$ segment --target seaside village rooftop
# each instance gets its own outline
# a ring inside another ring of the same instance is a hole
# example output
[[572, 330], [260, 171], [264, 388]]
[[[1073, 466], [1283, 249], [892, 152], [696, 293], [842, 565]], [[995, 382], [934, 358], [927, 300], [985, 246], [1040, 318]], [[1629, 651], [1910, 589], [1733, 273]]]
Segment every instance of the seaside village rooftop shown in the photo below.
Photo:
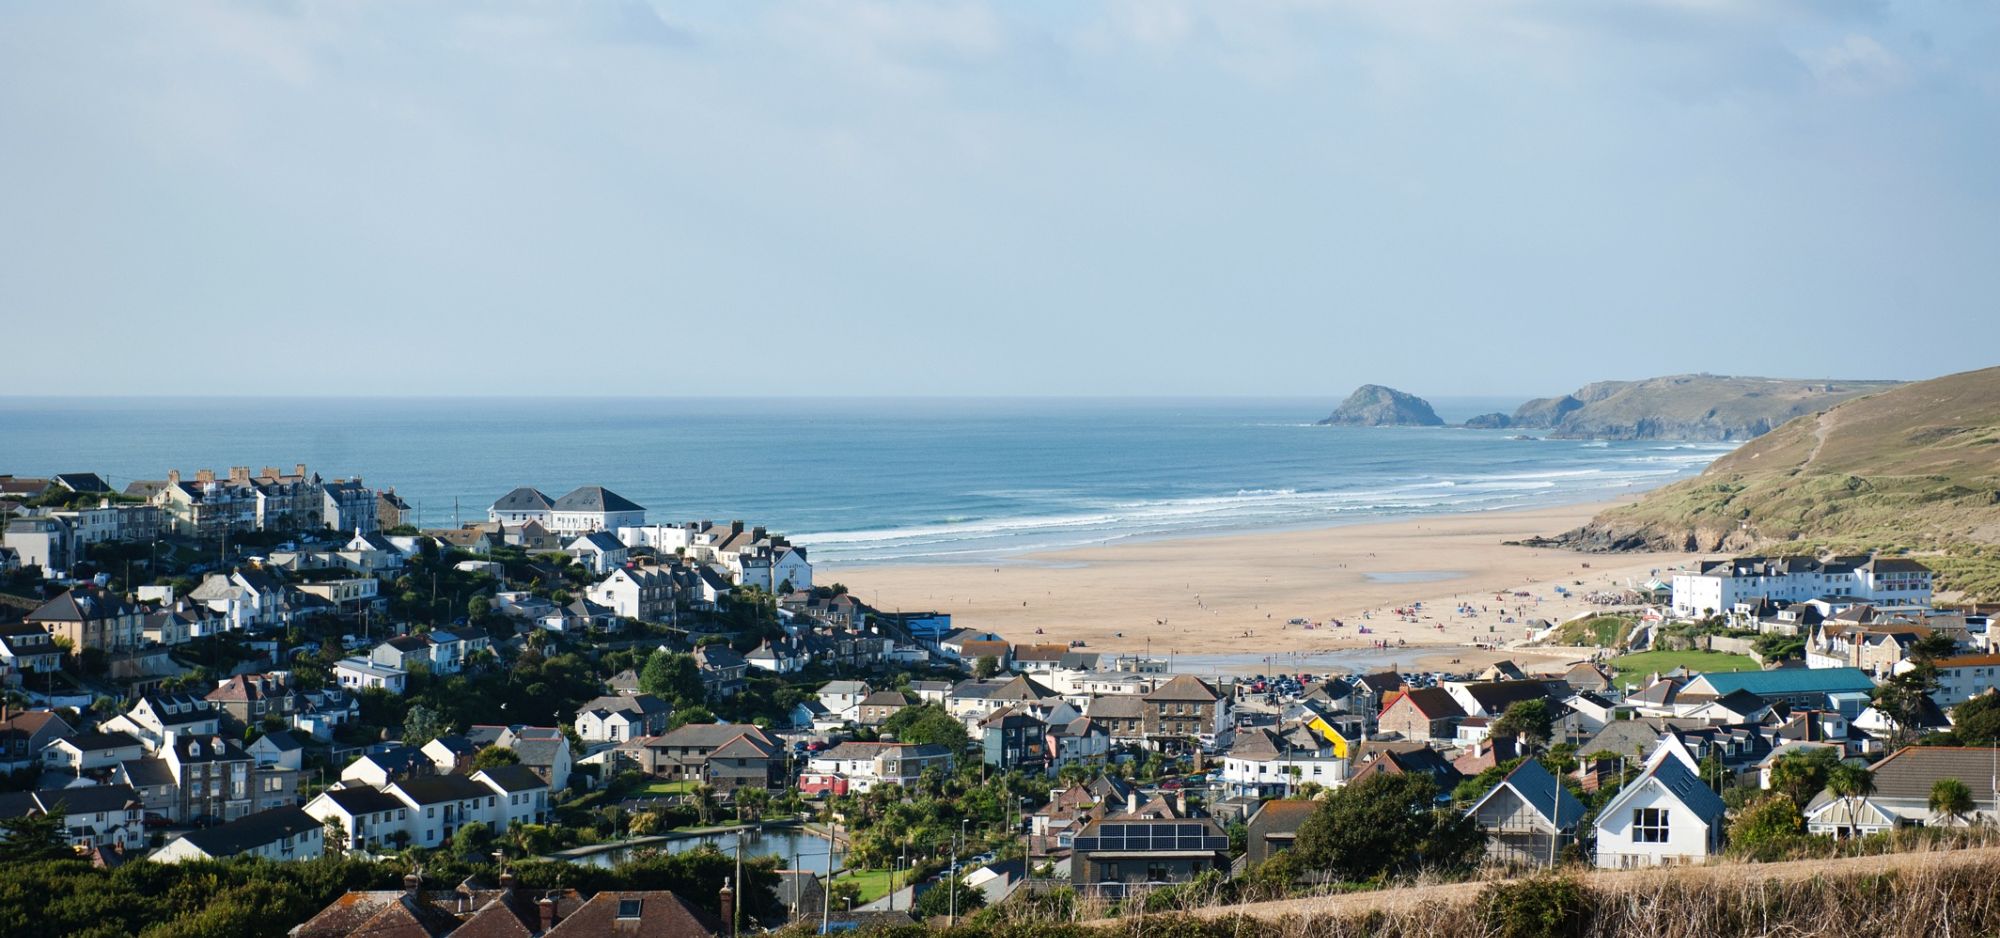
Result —
[[[0, 606], [0, 766], [19, 783], [0, 797], [0, 818], [61, 817], [61, 841], [100, 864], [217, 858], [424, 857], [435, 851], [584, 859], [742, 823], [793, 852], [818, 843], [816, 869], [781, 851], [773, 899], [741, 879], [704, 894], [523, 886], [509, 872], [492, 881], [432, 882], [349, 892], [294, 927], [292, 935], [722, 934], [753, 925], [909, 922], [939, 870], [958, 871], [987, 904], [1067, 886], [1091, 901], [1113, 901], [1205, 876], [1245, 877], [1283, 856], [1328, 797], [1385, 778], [1420, 778], [1480, 830], [1489, 863], [1522, 869], [1564, 858], [1610, 868], [1707, 861], [1731, 843], [1731, 799], [1789, 789], [1799, 759], [1874, 768], [1871, 794], [1818, 782], [1793, 792], [1804, 830], [1834, 835], [2000, 821], [1986, 751], [1912, 745], [1993, 704], [2000, 668], [1983, 607], [1935, 607], [1931, 568], [1907, 555], [1706, 559], [1602, 604], [1577, 621], [1616, 634], [1600, 648], [1551, 647], [1572, 623], [1546, 622], [1506, 660], [1454, 673], [1377, 666], [1354, 673], [1189, 673], [1167, 658], [1102, 651], [1062, 636], [1058, 608], [1034, 637], [955, 626], [951, 612], [880, 609], [816, 575], [806, 547], [744, 521], [649, 523], [645, 507], [598, 484], [553, 497], [527, 484], [497, 496], [480, 521], [432, 529], [396, 491], [294, 467], [177, 472], [115, 489], [96, 473], [3, 478], [5, 604]], [[1008, 779], [1009, 799], [920, 845], [898, 842], [890, 804], [935, 806], [954, 779]], [[841, 837], [845, 867], [890, 872], [871, 893], [826, 875], [825, 837]], [[1968, 804], [1929, 799], [1946, 778], [1972, 789]]]

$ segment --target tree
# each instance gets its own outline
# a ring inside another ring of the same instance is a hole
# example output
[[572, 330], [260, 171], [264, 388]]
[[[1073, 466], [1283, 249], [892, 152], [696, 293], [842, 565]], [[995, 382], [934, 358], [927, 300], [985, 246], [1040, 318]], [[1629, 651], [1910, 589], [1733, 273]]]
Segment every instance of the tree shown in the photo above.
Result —
[[1793, 750], [1782, 755], [1773, 763], [1770, 773], [1772, 789], [1788, 796], [1795, 805], [1805, 805], [1827, 785], [1828, 775], [1840, 760], [1839, 750], [1831, 746], [1802, 750]]
[[349, 847], [349, 836], [344, 824], [337, 815], [329, 815], [323, 826], [323, 850], [326, 854], [337, 857], [345, 856]]
[[1962, 745], [1982, 746], [2000, 742], [2000, 693], [1988, 692], [1961, 703], [1952, 710], [1953, 734]]
[[1875, 793], [1875, 784], [1872, 771], [1862, 766], [1843, 762], [1833, 768], [1828, 774], [1827, 791], [1845, 803], [1851, 832], [1857, 836], [1860, 832], [1860, 821], [1857, 813], [1858, 802]]
[[1895, 674], [1875, 689], [1873, 701], [1874, 706], [1890, 719], [1894, 726], [1894, 739], [1900, 743], [1908, 743], [1913, 739], [1932, 703], [1932, 696], [1937, 689], [1936, 667], [1928, 661], [1919, 660], [1903, 671]]
[[661, 827], [660, 815], [652, 811], [642, 811], [631, 814], [627, 823], [627, 833], [635, 837], [649, 836], [658, 832]]
[[490, 853], [495, 843], [494, 832], [488, 824], [478, 821], [473, 821], [460, 826], [452, 837], [451, 848], [452, 854], [463, 862], [482, 862]]
[[981, 656], [975, 661], [974, 672], [975, 677], [982, 679], [991, 678], [999, 672], [1000, 664], [997, 657], [990, 655]]
[[74, 857], [75, 853], [68, 845], [65, 814], [59, 804], [56, 810], [43, 814], [30, 814], [0, 820], [0, 863], [29, 862]]
[[891, 716], [881, 727], [882, 734], [893, 734], [898, 741], [918, 745], [935, 744], [944, 746], [954, 754], [962, 752], [968, 744], [969, 738], [962, 721], [950, 715], [942, 706], [931, 702], [916, 706], [906, 707]]
[[1543, 698], [1514, 702], [1491, 727], [1489, 736], [1495, 738], [1515, 736], [1523, 738], [1530, 748], [1539, 748], [1547, 744], [1553, 734], [1553, 717], [1549, 709], [1548, 701]]
[[711, 723], [715, 722], [715, 714], [704, 706], [698, 705], [692, 705], [675, 710], [670, 718], [670, 728], [678, 728], [685, 725]]
[[985, 897], [983, 891], [966, 885], [962, 877], [943, 879], [917, 897], [912, 908], [913, 914], [921, 919], [950, 914], [953, 909], [953, 901], [955, 892], [955, 912], [961, 916], [984, 906]]
[[467, 615], [469, 619], [475, 622], [484, 618], [491, 613], [491, 602], [484, 595], [475, 595], [467, 602]]
[[640, 675], [640, 689], [667, 701], [678, 708], [698, 705], [706, 699], [697, 662], [691, 655], [657, 649], [648, 659]]
[[704, 825], [712, 824], [716, 817], [718, 807], [714, 789], [706, 784], [697, 784], [691, 792], [691, 800], [697, 814], [699, 822]]
[[1294, 848], [1283, 855], [1303, 870], [1327, 870], [1343, 881], [1362, 882], [1386, 876], [1435, 869], [1460, 869], [1470, 866], [1483, 851], [1483, 836], [1471, 818], [1436, 808], [1436, 785], [1429, 776], [1414, 773], [1399, 775], [1377, 774], [1326, 795], [1317, 811], [1299, 827]]
[[472, 760], [471, 765], [475, 770], [495, 768], [507, 765], [517, 765], [520, 761], [518, 754], [508, 748], [496, 745], [488, 745], [477, 751]]
[[1929, 797], [1929, 808], [1935, 814], [1961, 821], [1975, 809], [1975, 802], [1969, 787], [1958, 778], [1939, 778], [1933, 785]]
[[1779, 846], [1803, 832], [1804, 824], [1798, 805], [1791, 796], [1782, 792], [1772, 792], [1745, 808], [1729, 826], [1729, 835], [1732, 846], [1753, 854]]
[[418, 703], [410, 707], [405, 718], [403, 726], [402, 742], [406, 745], [420, 747], [442, 734], [444, 728], [437, 711]]

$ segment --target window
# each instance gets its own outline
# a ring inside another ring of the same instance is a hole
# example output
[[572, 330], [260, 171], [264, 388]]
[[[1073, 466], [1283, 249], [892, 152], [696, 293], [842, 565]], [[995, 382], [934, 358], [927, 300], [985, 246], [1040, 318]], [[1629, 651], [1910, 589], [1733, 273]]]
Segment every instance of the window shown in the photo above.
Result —
[[637, 919], [641, 917], [643, 899], [634, 899], [620, 898], [617, 916], [620, 919]]
[[1667, 843], [1669, 835], [1669, 813], [1667, 809], [1657, 808], [1634, 809], [1632, 835], [1633, 843]]

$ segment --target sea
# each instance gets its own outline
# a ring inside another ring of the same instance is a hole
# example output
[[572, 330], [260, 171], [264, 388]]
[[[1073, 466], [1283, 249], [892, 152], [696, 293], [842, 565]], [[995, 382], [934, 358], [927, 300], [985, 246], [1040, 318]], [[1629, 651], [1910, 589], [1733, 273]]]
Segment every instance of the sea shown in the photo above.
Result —
[[[208, 468], [306, 465], [325, 478], [361, 476], [372, 487], [395, 489], [431, 528], [484, 519], [487, 505], [515, 486], [533, 485], [555, 498], [579, 485], [600, 484], [647, 507], [650, 521], [741, 520], [789, 535], [821, 565], [1008, 561], [1038, 552], [1140, 539], [1284, 529], [1587, 502], [1635, 492], [1694, 473], [1731, 447], [1712, 444], [1524, 439], [1517, 432], [1434, 428], [1316, 427], [1338, 399], [796, 398], [367, 398], [0, 398], [0, 475], [95, 471], [116, 485]], [[1447, 421], [1514, 407], [1519, 399], [1433, 399]]]

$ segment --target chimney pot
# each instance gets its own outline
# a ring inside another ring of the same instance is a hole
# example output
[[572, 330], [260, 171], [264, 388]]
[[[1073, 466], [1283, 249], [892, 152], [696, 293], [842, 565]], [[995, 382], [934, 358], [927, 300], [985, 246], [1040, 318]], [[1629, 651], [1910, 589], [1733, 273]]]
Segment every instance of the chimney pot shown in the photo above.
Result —
[[405, 891], [413, 897], [420, 895], [421, 877], [417, 874], [413, 872], [405, 875], [403, 879]]
[[723, 926], [732, 936], [735, 932], [735, 901], [729, 878], [725, 876], [725, 881], [719, 892], [719, 905]]
[[306, 476], [307, 465], [303, 463], [295, 464], [295, 475], [302, 477]]

